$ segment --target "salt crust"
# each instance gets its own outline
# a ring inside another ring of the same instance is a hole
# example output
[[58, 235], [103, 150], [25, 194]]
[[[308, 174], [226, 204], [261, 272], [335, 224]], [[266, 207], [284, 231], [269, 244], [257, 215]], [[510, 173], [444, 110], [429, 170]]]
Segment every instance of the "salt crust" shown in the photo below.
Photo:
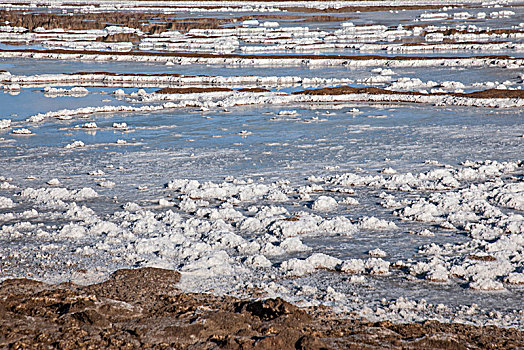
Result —
[[[469, 24], [467, 33], [443, 34], [446, 30], [453, 27], [431, 25], [424, 28], [420, 27], [405, 29], [402, 25], [392, 28], [382, 25], [355, 26], [350, 22], [341, 23], [339, 29], [328, 31], [302, 27], [280, 26], [278, 22], [266, 21], [258, 24], [254, 21], [244, 21], [242, 27], [234, 28], [204, 29], [194, 28], [185, 33], [174, 31], [166, 31], [157, 35], [146, 35], [141, 30], [126, 27], [108, 26], [102, 30], [48, 31], [40, 27], [29, 33], [25, 28], [5, 26], [0, 26], [0, 36], [7, 42], [36, 42], [48, 48], [58, 48], [78, 50], [98, 50], [131, 51], [135, 46], [128, 42], [105, 42], [97, 39], [117, 33], [133, 33], [142, 37], [137, 49], [147, 51], [227, 53], [239, 52], [248, 53], [283, 52], [316, 52], [324, 50], [351, 49], [367, 52], [380, 51], [401, 52], [467, 50], [484, 50], [488, 51], [507, 50], [521, 51], [524, 46], [518, 42], [497, 42], [501, 39], [520, 39], [523, 33], [484, 33], [488, 29]], [[447, 12], [439, 13], [424, 13], [419, 17], [420, 21], [433, 20], [445, 21], [449, 16]], [[403, 45], [394, 42], [402, 40], [418, 38], [426, 40], [425, 45]], [[489, 13], [490, 18], [506, 18], [512, 16], [512, 11], [502, 10]], [[453, 14], [453, 19], [466, 19], [473, 16], [467, 12], [457, 12]], [[465, 26], [460, 24], [453, 26], [460, 31], [464, 31]], [[498, 41], [494, 43], [481, 43], [488, 40]], [[166, 64], [173, 65], [173, 61], [167, 61]], [[486, 18], [485, 14], [477, 18]], [[448, 43], [453, 40], [459, 43]]]

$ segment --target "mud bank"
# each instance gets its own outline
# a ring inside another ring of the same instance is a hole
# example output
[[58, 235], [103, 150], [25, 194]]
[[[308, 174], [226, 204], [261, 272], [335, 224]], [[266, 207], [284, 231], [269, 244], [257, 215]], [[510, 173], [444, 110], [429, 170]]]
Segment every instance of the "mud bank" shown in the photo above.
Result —
[[280, 299], [243, 300], [230, 297], [219, 297], [207, 294], [182, 293], [175, 287], [181, 275], [174, 271], [152, 268], [143, 268], [134, 270], [119, 270], [103, 283], [86, 286], [70, 284], [50, 285], [27, 279], [6, 280], [0, 286], [0, 346], [17, 348], [56, 347], [67, 349], [77, 349], [97, 347], [120, 348], [146, 348], [202, 349], [222, 347], [236, 349], [337, 349], [368, 348], [372, 349], [399, 348], [465, 349], [470, 348], [508, 349], [524, 346], [524, 336], [521, 331], [491, 327], [477, 327], [460, 324], [444, 324], [434, 321], [406, 324], [394, 324], [388, 321], [372, 323], [362, 319], [341, 319], [326, 308], [301, 309]]

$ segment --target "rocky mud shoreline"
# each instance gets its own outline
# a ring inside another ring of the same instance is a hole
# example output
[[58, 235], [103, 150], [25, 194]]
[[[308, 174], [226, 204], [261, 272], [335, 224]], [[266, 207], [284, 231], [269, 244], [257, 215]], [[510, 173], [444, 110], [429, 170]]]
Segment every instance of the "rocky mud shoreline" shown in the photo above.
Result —
[[512, 349], [524, 347], [524, 335], [522, 331], [493, 327], [478, 327], [455, 323], [447, 324], [429, 320], [422, 323], [396, 324], [389, 322], [369, 322], [364, 319], [341, 318], [326, 308], [301, 309], [280, 299], [243, 300], [231, 297], [206, 294], [183, 293], [175, 287], [181, 275], [175, 271], [153, 268], [118, 270], [106, 282], [85, 286], [70, 284], [51, 285], [27, 279], [13, 279], [4, 281], [0, 286], [0, 347], [17, 349], [34, 348], [84, 349], [91, 348], [146, 348], [203, 349], [218, 348], [241, 349], [378, 349]]

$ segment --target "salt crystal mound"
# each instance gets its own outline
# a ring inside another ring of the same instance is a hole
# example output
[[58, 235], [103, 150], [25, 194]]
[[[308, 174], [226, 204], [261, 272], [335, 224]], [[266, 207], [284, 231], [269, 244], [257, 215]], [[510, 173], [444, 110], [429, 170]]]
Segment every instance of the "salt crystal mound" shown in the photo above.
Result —
[[14, 203], [11, 199], [6, 197], [1, 197], [0, 195], [0, 209], [3, 209], [10, 208], [14, 207]]
[[69, 190], [65, 188], [58, 187], [50, 188], [43, 188], [35, 189], [30, 187], [25, 189], [20, 193], [20, 197], [30, 199], [39, 204], [43, 204], [47, 206], [58, 206], [60, 207], [65, 205], [64, 201], [82, 201], [92, 199], [98, 197], [97, 192], [90, 188], [83, 188], [79, 190]]
[[[267, 185], [254, 183], [238, 184], [227, 182], [220, 184], [210, 182], [202, 183], [195, 180], [176, 179], [169, 182], [165, 187], [183, 194], [179, 207], [182, 210], [193, 213], [201, 217], [230, 220], [238, 220], [238, 226], [242, 231], [255, 233], [266, 231], [277, 237], [292, 237], [305, 234], [341, 234], [350, 235], [354, 233], [356, 229], [349, 219], [342, 217], [324, 218], [307, 212], [297, 212], [291, 217], [286, 209], [273, 206], [266, 206], [261, 208], [253, 207], [250, 212], [256, 214], [251, 217], [246, 217], [241, 213], [231, 208], [215, 209], [203, 209], [198, 207], [210, 205], [208, 201], [220, 201], [233, 202], [237, 204], [244, 203], [256, 203], [260, 201], [279, 202], [289, 200], [288, 196], [303, 193], [308, 189], [293, 189], [279, 183], [275, 183]], [[331, 198], [327, 204], [332, 205], [335, 200]], [[314, 205], [312, 210], [319, 210]], [[320, 203], [325, 200], [320, 197]]]
[[336, 209], [338, 205], [336, 200], [334, 198], [326, 196], [321, 196], [316, 199], [312, 205], [312, 209], [318, 211], [330, 211]]

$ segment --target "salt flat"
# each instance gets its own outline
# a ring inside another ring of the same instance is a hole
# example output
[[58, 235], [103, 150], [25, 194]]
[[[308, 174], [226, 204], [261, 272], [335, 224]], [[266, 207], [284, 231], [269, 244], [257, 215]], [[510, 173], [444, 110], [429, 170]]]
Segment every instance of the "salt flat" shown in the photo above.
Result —
[[428, 320], [523, 329], [524, 265], [524, 111], [523, 4], [518, 1], [499, 3], [430, 1], [395, 2], [383, 8], [381, 2], [277, 2], [249, 5], [239, 2], [104, 1], [30, 2], [10, 1], [0, 5], [0, 12], [6, 23], [0, 27], [0, 237], [0, 279], [28, 277], [50, 283], [73, 282], [83, 284], [98, 283], [120, 268], [159, 267], [181, 272], [178, 289], [247, 298], [280, 297], [300, 307], [328, 306], [345, 317], [363, 317], [371, 321], [418, 322]]

